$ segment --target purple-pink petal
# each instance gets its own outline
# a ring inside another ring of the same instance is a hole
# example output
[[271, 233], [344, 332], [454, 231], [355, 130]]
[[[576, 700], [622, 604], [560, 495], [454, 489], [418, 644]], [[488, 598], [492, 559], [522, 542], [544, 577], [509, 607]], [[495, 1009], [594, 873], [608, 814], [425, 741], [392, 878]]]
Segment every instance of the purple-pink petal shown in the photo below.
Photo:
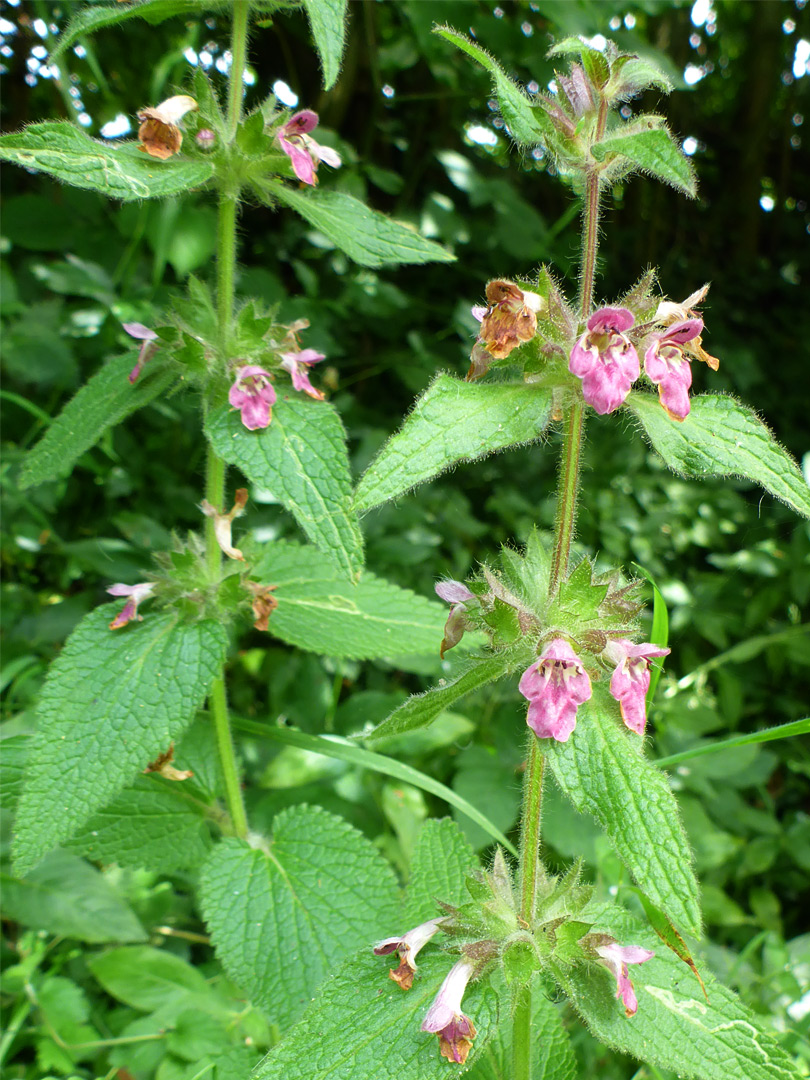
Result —
[[550, 737], [562, 742], [566, 742], [575, 728], [577, 707], [592, 696], [590, 679], [579, 658], [567, 642], [558, 638], [550, 643], [536, 662], [523, 673], [519, 685], [519, 692], [529, 700], [527, 723], [539, 737]]
[[299, 111], [291, 116], [285, 123], [280, 130], [283, 135], [299, 135], [306, 134], [313, 130], [318, 125], [319, 119], [318, 114], [311, 110], [305, 109]]
[[475, 595], [470, 591], [464, 583], [449, 579], [436, 582], [435, 589], [436, 594], [443, 600], [449, 603], [454, 604], [461, 603], [475, 599]]
[[158, 335], [154, 330], [138, 322], [133, 322], [129, 323], [123, 323], [122, 327], [128, 335], [138, 340], [151, 341], [157, 339]]
[[279, 134], [279, 144], [290, 159], [296, 177], [302, 182], [313, 187], [316, 183], [315, 174], [315, 167], [310, 154], [305, 147], [294, 144]]
[[269, 373], [255, 365], [245, 365], [236, 370], [236, 379], [229, 389], [228, 400], [231, 405], [240, 410], [242, 422], [249, 431], [268, 427], [271, 419], [271, 408], [276, 400], [276, 393], [270, 381]]
[[603, 307], [592, 314], [587, 321], [586, 326], [591, 333], [603, 334], [615, 331], [621, 333], [633, 326], [634, 316], [627, 308]]

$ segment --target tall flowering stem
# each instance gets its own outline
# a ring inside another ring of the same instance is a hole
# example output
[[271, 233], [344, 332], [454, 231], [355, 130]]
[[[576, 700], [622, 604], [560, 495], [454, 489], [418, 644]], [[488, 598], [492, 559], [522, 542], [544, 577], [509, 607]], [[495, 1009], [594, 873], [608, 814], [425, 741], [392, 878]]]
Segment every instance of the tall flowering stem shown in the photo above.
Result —
[[[217, 747], [225, 785], [226, 800], [234, 834], [242, 839], [247, 836], [248, 826], [231, 731], [223, 669], [212, 685], [209, 701], [209, 707], [214, 725]], [[223, 347], [228, 338], [233, 312], [237, 235], [238, 191], [223, 190], [220, 194], [217, 229], [217, 307], [220, 343]], [[232, 6], [233, 21], [231, 47], [232, 59], [227, 111], [229, 141], [234, 141], [242, 114], [248, 23], [250, 4], [238, 3]], [[225, 464], [209, 444], [208, 449], [205, 496], [209, 504], [218, 509], [224, 506]], [[207, 516], [205, 525], [206, 547], [206, 563], [213, 579], [219, 575], [222, 556], [215, 532], [215, 519]]]
[[[585, 403], [580, 398], [570, 405], [561, 449], [554, 540], [549, 587], [550, 594], [556, 592], [567, 571], [575, 529], [584, 427]], [[526, 771], [524, 778], [520, 847], [520, 916], [529, 924], [533, 919], [536, 900], [541, 834], [542, 794], [544, 759], [539, 747], [539, 740], [530, 732]], [[597, 262], [600, 180], [596, 165], [586, 171], [582, 223], [582, 260], [580, 284], [580, 309], [582, 321], [586, 321], [591, 311]], [[530, 985], [519, 989], [514, 1002], [512, 1037], [512, 1080], [532, 1080], [532, 990]], [[603, 99], [600, 103], [595, 135], [597, 141], [603, 137], [607, 119], [607, 102]]]

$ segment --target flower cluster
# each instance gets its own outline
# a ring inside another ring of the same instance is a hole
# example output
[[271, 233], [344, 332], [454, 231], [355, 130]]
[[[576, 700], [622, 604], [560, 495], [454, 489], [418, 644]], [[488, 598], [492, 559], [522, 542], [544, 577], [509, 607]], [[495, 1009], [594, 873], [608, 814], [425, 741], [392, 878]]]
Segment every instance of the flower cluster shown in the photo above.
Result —
[[[635, 322], [634, 314], [625, 307], [602, 307], [588, 318], [585, 331], [571, 348], [568, 366], [570, 372], [582, 380], [583, 398], [601, 415], [615, 411], [626, 399], [633, 384], [640, 377], [640, 364], [637, 351], [629, 333]], [[694, 313], [693, 307], [704, 299], [708, 289], [707, 284], [680, 305], [665, 301], [658, 305], [652, 324], [664, 327], [649, 334], [646, 327], [635, 329], [644, 346], [644, 373], [658, 387], [661, 404], [671, 418], [682, 422], [690, 413], [689, 390], [692, 381], [691, 358], [700, 359], [716, 371], [719, 362], [701, 347], [703, 320]]]
[[[563, 638], [554, 638], [521, 677], [519, 691], [529, 702], [527, 722], [539, 737], [549, 737], [565, 743], [575, 729], [578, 706], [591, 698], [592, 691], [590, 678], [580, 658]], [[619, 703], [624, 724], [638, 735], [643, 735], [646, 723], [646, 694], [650, 684], [650, 666], [652, 659], [668, 655], [671, 650], [649, 643], [635, 644], [628, 639], [620, 638], [606, 643], [603, 655], [614, 667], [610, 683], [610, 693]]]

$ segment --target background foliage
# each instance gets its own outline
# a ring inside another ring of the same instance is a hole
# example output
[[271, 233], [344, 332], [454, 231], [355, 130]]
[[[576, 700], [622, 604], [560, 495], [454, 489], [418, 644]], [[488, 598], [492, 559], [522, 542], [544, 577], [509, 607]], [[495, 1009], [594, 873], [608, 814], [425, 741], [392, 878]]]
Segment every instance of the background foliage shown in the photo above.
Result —
[[[456, 264], [379, 270], [357, 268], [295, 216], [246, 207], [238, 290], [279, 304], [281, 320], [310, 319], [309, 344], [328, 354], [325, 382], [350, 434], [354, 468], [360, 471], [437, 371], [465, 372], [475, 325], [469, 311], [491, 277], [528, 275], [545, 260], [567, 275], [576, 256], [575, 205], [541, 160], [509, 150], [485, 76], [430, 32], [434, 21], [469, 28], [524, 85], [546, 86], [552, 67], [543, 58], [550, 35], [604, 33], [628, 50], [665, 53], [678, 88], [666, 108], [674, 132], [693, 138], [701, 191], [696, 202], [638, 180], [617, 189], [606, 215], [599, 297], [610, 298], [628, 288], [637, 267], [657, 264], [664, 292], [679, 299], [711, 279], [706, 342], [721, 370], [696, 373], [697, 390], [736, 392], [764, 416], [781, 442], [801, 461], [807, 447], [806, 255], [810, 170], [802, 139], [809, 80], [792, 70], [798, 39], [810, 37], [803, 3], [715, 3], [701, 26], [698, 4], [576, 2], [397, 2], [351, 4], [348, 49], [338, 84], [324, 95], [304, 14], [295, 11], [256, 27], [250, 51], [256, 101], [279, 79], [318, 114], [346, 164], [320, 182], [411, 222], [458, 254]], [[130, 349], [121, 321], [152, 322], [192, 275], [209, 277], [216, 216], [204, 195], [122, 206], [20, 171], [5, 170], [2, 236], [4, 522], [3, 795], [13, 806], [43, 673], [78, 620], [102, 601], [108, 583], [136, 580], [171, 534], [198, 527], [203, 452], [189, 398], [162, 395], [86, 453], [68, 478], [19, 491], [20, 459], [82, 382], [106, 359]], [[35, 888], [7, 882], [2, 1002], [8, 1074], [189, 1078], [216, 1052], [218, 1077], [243, 1076], [278, 1035], [223, 974], [206, 939], [195, 901], [195, 855], [209, 846], [208, 825], [190, 802], [184, 823], [144, 812], [144, 851], [107, 866], [102, 820], [44, 865]], [[654, 576], [670, 608], [672, 648], [650, 725], [657, 755], [799, 718], [806, 713], [810, 533], [781, 505], [741, 482], [686, 482], [668, 473], [629, 424], [623, 438], [596, 417], [590, 418], [579, 539], [611, 564], [636, 562]], [[705, 963], [771, 1023], [808, 1074], [810, 947], [802, 905], [810, 863], [809, 751], [794, 739], [686, 761], [671, 772], [703, 885]], [[241, 749], [251, 822], [268, 834], [291, 819], [277, 814], [303, 802], [341, 813], [407, 875], [421, 821], [448, 813], [448, 804], [405, 783], [256, 734], [255, 722], [350, 735], [377, 721], [439, 671], [438, 655], [413, 656], [410, 663], [330, 661], [251, 632], [230, 660], [231, 703], [246, 729]], [[6, 9], [3, 130], [34, 120], [86, 113], [90, 132], [187, 87], [194, 59], [217, 80], [228, 28], [214, 16], [111, 28], [64, 54], [57, 71], [43, 57], [74, 5], [28, 2]], [[457, 578], [537, 522], [551, 529], [554, 441], [465, 466], [363, 519], [370, 570], [425, 597], [442, 574]], [[425, 732], [400, 735], [381, 748], [454, 788], [509, 834], [517, 818], [523, 717], [519, 698], [500, 688], [480, 690]], [[547, 797], [545, 835], [551, 862], [581, 855], [604, 896], [628, 885], [608, 844], [552, 790]], [[218, 781], [206, 727], [196, 724], [178, 749], [178, 762], [195, 770], [195, 798], [209, 804]], [[607, 1053], [570, 1014], [580, 1065], [611, 1079], [634, 1076], [631, 1060]], [[250, 526], [258, 539], [303, 539], [283, 509], [252, 489]], [[490, 838], [459, 816], [469, 841], [482, 852]], [[705, 75], [690, 86], [682, 76], [692, 65]]]

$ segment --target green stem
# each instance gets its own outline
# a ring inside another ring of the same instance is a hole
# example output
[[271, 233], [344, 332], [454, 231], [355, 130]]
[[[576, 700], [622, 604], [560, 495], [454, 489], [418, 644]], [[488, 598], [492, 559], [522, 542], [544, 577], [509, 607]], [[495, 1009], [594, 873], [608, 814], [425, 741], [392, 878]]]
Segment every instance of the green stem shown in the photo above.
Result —
[[[234, 834], [244, 839], [249, 831], [231, 730], [223, 668], [211, 686], [209, 706], [214, 726], [218, 752], [224, 780], [227, 806]], [[236, 192], [222, 191], [219, 201], [217, 235], [217, 304], [219, 340], [223, 355], [227, 347], [233, 313], [237, 240], [236, 231], [238, 196]], [[241, 117], [249, 6], [245, 1], [233, 5], [232, 54], [231, 80], [228, 97], [228, 138], [231, 143], [236, 135]], [[224, 512], [225, 464], [209, 444], [206, 471], [206, 499], [219, 512]], [[206, 565], [212, 582], [217, 580], [221, 571], [221, 554], [215, 534], [213, 518], [206, 518]]]
[[544, 759], [540, 752], [538, 738], [530, 731], [530, 742], [524, 787], [524, 796], [521, 825], [521, 842], [520, 917], [526, 923], [531, 925], [535, 911], [537, 883], [539, 864], [538, 858], [541, 832], [541, 819]]
[[532, 1037], [531, 1026], [532, 994], [531, 985], [520, 987], [515, 996], [513, 1012], [512, 1080], [531, 1080], [532, 1072]]
[[575, 529], [577, 498], [579, 482], [584, 421], [584, 402], [578, 399], [570, 407], [567, 427], [562, 446], [557, 498], [557, 510], [555, 528], [555, 538], [549, 586], [551, 595], [557, 590], [560, 580], [566, 573]]

